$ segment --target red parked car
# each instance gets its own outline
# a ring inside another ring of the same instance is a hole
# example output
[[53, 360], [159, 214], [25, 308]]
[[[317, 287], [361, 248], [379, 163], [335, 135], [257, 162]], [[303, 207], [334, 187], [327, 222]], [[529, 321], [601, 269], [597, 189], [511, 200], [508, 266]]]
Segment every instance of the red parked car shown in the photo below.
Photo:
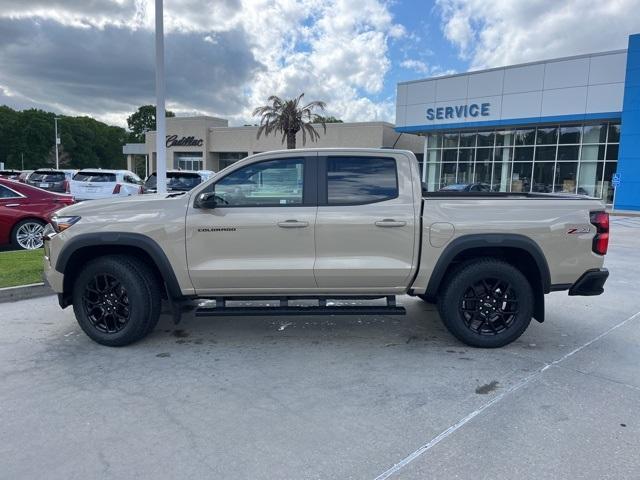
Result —
[[72, 196], [50, 192], [12, 180], [0, 178], [0, 245], [12, 244], [17, 248], [29, 250], [39, 248], [43, 245], [42, 235], [44, 227], [49, 221], [54, 212], [66, 206], [73, 204], [74, 200]]

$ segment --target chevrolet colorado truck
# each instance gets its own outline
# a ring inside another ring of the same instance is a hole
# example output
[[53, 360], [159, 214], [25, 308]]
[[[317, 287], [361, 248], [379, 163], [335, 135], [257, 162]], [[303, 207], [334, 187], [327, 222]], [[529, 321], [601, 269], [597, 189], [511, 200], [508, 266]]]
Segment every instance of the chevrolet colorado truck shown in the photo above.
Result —
[[[602, 268], [609, 238], [609, 217], [600, 201], [582, 196], [521, 193], [467, 192], [423, 192], [420, 168], [412, 152], [386, 149], [302, 149], [255, 154], [231, 165], [191, 191], [85, 202], [62, 209], [45, 229], [45, 278], [57, 294], [62, 308], [72, 305], [80, 326], [89, 337], [102, 345], [121, 346], [137, 341], [155, 329], [164, 299], [178, 322], [182, 312], [199, 305], [195, 315], [272, 315], [403, 314], [405, 309], [396, 303], [396, 296], [406, 294], [437, 303], [441, 319], [452, 334], [468, 346], [499, 347], [516, 340], [533, 319], [544, 321], [544, 294], [565, 289], [571, 295], [600, 295], [609, 272]], [[270, 306], [247, 306], [249, 300], [269, 300]], [[210, 307], [202, 308], [202, 299], [215, 300]], [[347, 300], [342, 307], [331, 300]]]

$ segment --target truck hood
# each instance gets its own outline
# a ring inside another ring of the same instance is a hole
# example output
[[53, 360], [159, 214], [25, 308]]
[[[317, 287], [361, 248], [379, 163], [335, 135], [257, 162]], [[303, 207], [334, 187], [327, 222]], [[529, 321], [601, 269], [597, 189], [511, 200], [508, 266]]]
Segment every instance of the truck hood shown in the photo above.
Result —
[[157, 211], [159, 212], [168, 208], [179, 208], [180, 204], [184, 204], [185, 210], [190, 196], [188, 193], [182, 194], [170, 193], [168, 194], [148, 194], [125, 197], [117, 197], [105, 199], [83, 201], [64, 208], [58, 211], [56, 215], [63, 216], [84, 216], [116, 215], [124, 217], [132, 217], [138, 212], [142, 211], [147, 212]]

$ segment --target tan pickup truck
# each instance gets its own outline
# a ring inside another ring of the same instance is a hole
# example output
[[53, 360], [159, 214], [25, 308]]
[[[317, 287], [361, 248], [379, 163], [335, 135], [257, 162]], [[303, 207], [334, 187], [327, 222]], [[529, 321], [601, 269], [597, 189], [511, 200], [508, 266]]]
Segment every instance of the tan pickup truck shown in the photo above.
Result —
[[[608, 244], [609, 217], [599, 200], [578, 196], [513, 193], [423, 193], [419, 166], [412, 152], [386, 149], [304, 149], [257, 154], [235, 163], [191, 191], [86, 202], [62, 209], [45, 230], [45, 275], [63, 308], [72, 305], [81, 328], [97, 343], [118, 347], [141, 339], [157, 325], [163, 299], [169, 303], [176, 323], [182, 312], [204, 299], [215, 299], [215, 307], [197, 308], [196, 315], [270, 315], [403, 314], [405, 309], [396, 303], [396, 295], [409, 294], [437, 304], [444, 324], [462, 342], [477, 347], [499, 347], [516, 340], [533, 319], [544, 321], [544, 294], [567, 289], [570, 295], [599, 295], [609, 273], [602, 267]], [[327, 300], [386, 299], [386, 303], [348, 301], [343, 307]], [[246, 300], [269, 300], [270, 307], [246, 306]]]

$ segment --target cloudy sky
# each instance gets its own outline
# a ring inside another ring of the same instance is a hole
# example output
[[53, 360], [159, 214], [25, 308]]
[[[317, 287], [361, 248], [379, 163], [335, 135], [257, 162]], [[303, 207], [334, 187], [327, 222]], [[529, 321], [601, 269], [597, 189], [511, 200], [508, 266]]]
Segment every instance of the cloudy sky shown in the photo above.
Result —
[[[347, 121], [394, 120], [395, 87], [398, 81], [576, 54], [626, 48], [629, 33], [640, 33], [640, 0], [181, 0], [165, 0], [167, 106], [179, 115], [208, 114], [229, 118], [233, 124], [255, 122], [250, 112], [270, 95], [292, 96], [304, 91], [307, 98], [327, 101], [330, 113]], [[125, 125], [127, 116], [139, 105], [154, 102], [154, 0], [0, 0], [0, 103], [16, 108], [36, 107], [67, 114], [87, 114], [113, 124]]]

